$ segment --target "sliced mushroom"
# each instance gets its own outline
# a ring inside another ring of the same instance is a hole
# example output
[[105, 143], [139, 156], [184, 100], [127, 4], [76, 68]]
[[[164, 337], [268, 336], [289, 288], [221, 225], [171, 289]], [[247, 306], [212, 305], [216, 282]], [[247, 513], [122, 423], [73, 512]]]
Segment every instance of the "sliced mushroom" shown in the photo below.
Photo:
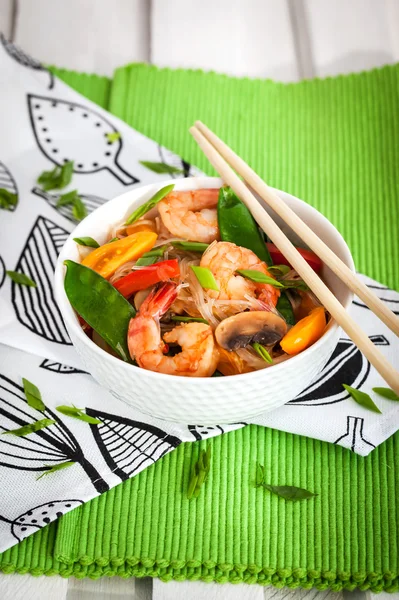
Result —
[[215, 331], [215, 336], [218, 343], [221, 347], [229, 351], [237, 350], [238, 348], [245, 347], [250, 344], [256, 342], [266, 346], [270, 346], [280, 341], [287, 331], [287, 326], [285, 320], [272, 312], [262, 311], [249, 311], [232, 316], [222, 321], [217, 327]]

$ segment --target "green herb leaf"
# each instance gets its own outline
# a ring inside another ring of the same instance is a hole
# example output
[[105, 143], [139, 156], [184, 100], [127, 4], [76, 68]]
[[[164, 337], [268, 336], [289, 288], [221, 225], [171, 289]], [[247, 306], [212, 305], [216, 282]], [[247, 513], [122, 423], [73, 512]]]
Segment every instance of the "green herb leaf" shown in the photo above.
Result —
[[172, 246], [176, 249], [184, 251], [188, 251], [204, 253], [208, 247], [209, 245], [204, 243], [196, 242], [174, 241], [170, 243], [172, 244]]
[[374, 402], [368, 394], [361, 391], [345, 384], [342, 385], [346, 390], [358, 404], [362, 406], [367, 409], [377, 413], [382, 414], [381, 412]]
[[79, 197], [78, 194], [77, 190], [75, 189], [60, 196], [56, 204], [57, 209], [59, 207], [70, 205], [74, 203], [75, 199]]
[[308, 285], [302, 280], [284, 280], [284, 279], [280, 281], [283, 285], [285, 290], [286, 289], [299, 289], [303, 291], [308, 291], [309, 289]]
[[271, 485], [263, 482], [261, 485], [266, 489], [272, 493], [277, 495], [287, 500], [293, 501], [309, 499], [318, 495], [305, 489], [294, 486], [281, 486]]
[[188, 317], [176, 315], [175, 315], [171, 317], [172, 322], [173, 321], [186, 323], [191, 322], [198, 322], [203, 323], [209, 325], [208, 321], [202, 318], [196, 317]]
[[60, 463], [52, 466], [50, 465], [46, 465], [43, 467], [49, 467], [49, 469], [41, 474], [40, 476], [35, 479], [39, 480], [43, 477], [55, 472], [69, 467], [75, 464], [75, 462], [73, 461], [67, 461], [69, 462]]
[[263, 485], [264, 479], [264, 466], [258, 463], [257, 465], [256, 472], [256, 487]]
[[91, 237], [81, 237], [79, 238], [73, 238], [74, 241], [78, 244], [82, 246], [95, 248], [99, 248], [100, 246], [96, 240], [95, 240]]
[[219, 288], [217, 284], [213, 274], [211, 270], [205, 267], [196, 266], [190, 265], [199, 282], [203, 288], [212, 290], [219, 291]]
[[22, 378], [24, 388], [24, 392], [27, 400], [28, 405], [35, 409], [39, 411], [45, 411], [46, 407], [42, 400], [41, 394], [38, 388], [32, 383], [26, 379]]
[[160, 163], [147, 161], [139, 161], [141, 165], [154, 172], [160, 174], [184, 174], [184, 170], [182, 169], [171, 166], [164, 163]]
[[7, 275], [16, 283], [20, 285], [23, 285], [31, 287], [37, 287], [36, 283], [32, 280], [26, 275], [25, 274], [14, 271], [6, 271]]
[[270, 364], [272, 364], [273, 360], [269, 353], [266, 349], [265, 347], [258, 343], [253, 343], [252, 346], [253, 348], [260, 357], [266, 362]]
[[189, 483], [187, 494], [187, 498], [190, 499], [193, 497], [194, 491], [195, 491], [198, 479], [198, 475], [196, 471], [196, 465], [194, 465], [193, 471], [192, 471]]
[[119, 140], [121, 137], [121, 136], [120, 132], [116, 132], [118, 131], [115, 132], [107, 133], [106, 136], [107, 141], [111, 143], [112, 143]]
[[269, 272], [273, 274], [274, 272], [278, 276], [286, 275], [291, 269], [292, 268], [287, 265], [272, 265], [267, 268]]
[[118, 241], [119, 238], [117, 237], [112, 238], [109, 242], [106, 243], [111, 243], [117, 241]]
[[199, 457], [198, 461], [194, 465], [192, 469], [187, 492], [187, 498], [190, 499], [193, 497], [198, 497], [200, 490], [208, 475], [210, 470], [211, 452], [211, 448], [212, 447], [208, 446], [207, 450], [202, 450]]
[[17, 204], [18, 202], [18, 198], [17, 194], [13, 194], [8, 190], [4, 188], [0, 188], [0, 208], [8, 210], [12, 210]]
[[95, 418], [88, 415], [82, 410], [73, 406], [61, 405], [56, 407], [57, 411], [67, 416], [86, 422], [92, 424], [100, 424], [101, 422], [100, 420]]
[[257, 283], [269, 284], [277, 288], [284, 288], [283, 284], [273, 278], [268, 276], [260, 271], [248, 269], [240, 269], [235, 272]]
[[384, 387], [377, 387], [373, 388], [374, 392], [387, 399], [395, 401], [399, 401], [399, 396], [392, 389]]
[[43, 190], [48, 191], [55, 189], [61, 189], [67, 186], [70, 182], [72, 178], [73, 168], [74, 164], [73, 161], [69, 161], [61, 166], [57, 166], [51, 171], [45, 171], [41, 173], [37, 180], [37, 181], [41, 186]]
[[37, 421], [33, 423], [26, 425], [16, 429], [3, 432], [2, 435], [11, 434], [20, 437], [26, 436], [32, 433], [34, 433], [40, 430], [48, 427], [57, 421], [50, 419], [46, 418]]
[[167, 246], [164, 245], [143, 254], [136, 262], [136, 266], [146, 266], [154, 264], [157, 262], [158, 258], [162, 257], [164, 253]]
[[158, 202], [159, 202], [166, 196], [174, 189], [174, 184], [171, 184], [162, 188], [156, 192], [152, 198], [139, 207], [130, 215], [126, 221], [125, 225], [130, 225], [136, 221], [144, 215], [150, 210], [155, 207]]
[[73, 202], [72, 212], [74, 217], [77, 221], [81, 221], [83, 219], [87, 216], [87, 210], [80, 197], [78, 195]]
[[216, 370], [211, 377], [224, 377], [223, 373], [219, 372], [221, 371]]
[[295, 325], [296, 322], [291, 303], [286, 293], [282, 291], [276, 305], [276, 309], [289, 325]]

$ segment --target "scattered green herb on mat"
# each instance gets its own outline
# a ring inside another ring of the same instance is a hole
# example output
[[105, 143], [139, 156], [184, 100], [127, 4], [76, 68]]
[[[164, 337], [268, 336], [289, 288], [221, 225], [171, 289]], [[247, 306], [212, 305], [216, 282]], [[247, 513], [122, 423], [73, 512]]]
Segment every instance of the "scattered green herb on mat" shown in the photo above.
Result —
[[37, 180], [37, 181], [41, 186], [44, 191], [49, 191], [55, 189], [61, 189], [67, 186], [71, 182], [74, 164], [73, 161], [67, 161], [64, 165], [60, 166], [56, 166], [52, 171], [45, 171], [41, 173]]
[[345, 384], [342, 385], [345, 389], [357, 403], [367, 409], [377, 413], [382, 414], [380, 410], [368, 394]]
[[40, 430], [48, 427], [57, 422], [51, 419], [45, 418], [32, 423], [13, 430], [4, 431], [1, 435], [10, 434], [20, 437], [26, 436], [32, 433], [34, 433]]
[[142, 165], [153, 172], [160, 174], [184, 174], [184, 170], [180, 168], [173, 167], [164, 163], [160, 163], [148, 161], [139, 161], [141, 165]]
[[8, 190], [4, 188], [0, 188], [0, 208], [10, 211], [14, 209], [18, 202], [18, 198], [17, 194], [12, 193]]
[[206, 480], [210, 470], [211, 450], [211, 446], [208, 446], [206, 451], [201, 449], [200, 455], [198, 461], [194, 465], [191, 472], [191, 476], [189, 482], [187, 494], [187, 498], [189, 499], [198, 497], [202, 486]]
[[7, 270], [6, 273], [12, 280], [14, 283], [31, 287], [37, 287], [37, 284], [26, 275], [24, 273], [20, 273], [15, 271], [11, 271]]
[[44, 411], [46, 408], [45, 404], [43, 403], [41, 394], [38, 388], [32, 383], [28, 379], [22, 378], [24, 390], [28, 405], [35, 409], [39, 411]]
[[392, 389], [384, 387], [374, 387], [376, 388], [372, 388], [374, 392], [383, 397], [387, 399], [395, 401], [399, 401], [399, 396]]
[[76, 463], [73, 461], [68, 461], [66, 462], [57, 464], [52, 466], [50, 465], [44, 465], [44, 469], [45, 468], [49, 467], [49, 469], [45, 471], [38, 477], [35, 479], [37, 480], [41, 479], [43, 477], [60, 470], [73, 466]]
[[298, 487], [294, 486], [280, 486], [272, 485], [265, 483], [264, 479], [265, 475], [263, 465], [257, 464], [256, 475], [256, 487], [262, 487], [266, 489], [273, 494], [277, 495], [285, 499], [290, 501], [303, 500], [309, 499], [318, 495], [303, 488]]
[[106, 138], [108, 142], [112, 143], [119, 140], [121, 137], [121, 136], [120, 132], [114, 131], [115, 132], [108, 133], [106, 134]]
[[100, 424], [101, 422], [100, 420], [90, 416], [85, 413], [83, 409], [80, 409], [74, 406], [61, 405], [56, 407], [56, 410], [62, 414], [91, 424]]

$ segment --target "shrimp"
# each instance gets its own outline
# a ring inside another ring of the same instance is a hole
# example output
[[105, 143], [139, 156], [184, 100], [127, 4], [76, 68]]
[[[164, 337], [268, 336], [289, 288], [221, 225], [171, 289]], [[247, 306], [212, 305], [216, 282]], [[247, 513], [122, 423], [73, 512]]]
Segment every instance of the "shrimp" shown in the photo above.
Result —
[[212, 329], [208, 324], [194, 322], [182, 324], [164, 334], [164, 339], [167, 344], [179, 344], [183, 350], [174, 356], [166, 356], [167, 347], [162, 339], [160, 330], [159, 319], [170, 307], [177, 295], [176, 285], [172, 283], [165, 283], [158, 291], [154, 290], [143, 302], [137, 315], [130, 320], [128, 332], [128, 345], [130, 356], [143, 368], [149, 370], [167, 374], [191, 377], [210, 377], [216, 369], [219, 358], [219, 354], [215, 344]]
[[201, 190], [183, 191], [173, 191], [167, 195], [164, 199], [159, 202], [158, 207], [162, 221], [168, 230], [174, 235], [183, 239], [206, 243], [210, 243], [219, 238], [219, 232], [216, 207], [218, 201], [219, 189], [199, 189]]
[[249, 249], [241, 247], [229, 242], [218, 242], [213, 244], [206, 250], [201, 259], [199, 266], [209, 268], [212, 272], [219, 287], [219, 291], [207, 290], [208, 295], [219, 300], [239, 300], [250, 297], [255, 298], [265, 304], [267, 308], [274, 308], [280, 295], [280, 291], [270, 284], [264, 284], [256, 283], [237, 274], [236, 271], [242, 269], [247, 269], [259, 271], [270, 277], [274, 277], [268, 272], [266, 264], [262, 261]]

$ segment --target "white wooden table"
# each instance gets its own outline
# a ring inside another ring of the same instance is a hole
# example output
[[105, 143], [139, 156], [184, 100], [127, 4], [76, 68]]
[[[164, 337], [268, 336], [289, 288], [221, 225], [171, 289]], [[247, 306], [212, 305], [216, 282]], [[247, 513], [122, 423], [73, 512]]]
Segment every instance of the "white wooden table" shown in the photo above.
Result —
[[[304, 78], [319, 77], [368, 69], [399, 61], [399, 0], [46, 0], [0, 0], [0, 28], [6, 36], [36, 58], [44, 62], [76, 70], [110, 75], [116, 67], [131, 62], [147, 61], [161, 66], [199, 68], [252, 77], [267, 77], [282, 81], [297, 81]], [[9, 600], [228, 600], [321, 600], [364, 599], [372, 594], [280, 590], [243, 585], [238, 586], [197, 583], [163, 583], [158, 580], [124, 580], [115, 578], [96, 581], [10, 575], [0, 575], [0, 600]], [[399, 594], [377, 596], [381, 600], [399, 598]]]

